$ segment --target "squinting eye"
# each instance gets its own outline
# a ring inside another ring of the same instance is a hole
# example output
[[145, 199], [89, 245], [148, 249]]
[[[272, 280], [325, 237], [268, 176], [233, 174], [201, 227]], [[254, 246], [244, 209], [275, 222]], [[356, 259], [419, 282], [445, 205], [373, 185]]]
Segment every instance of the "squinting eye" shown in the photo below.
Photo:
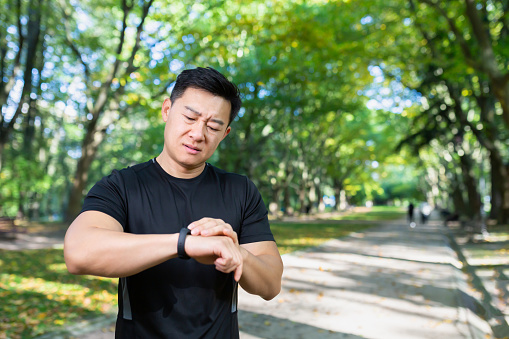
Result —
[[216, 129], [212, 127], [209, 126], [207, 127], [214, 131], [219, 131], [219, 129]]
[[190, 121], [193, 121], [196, 120], [188, 116], [184, 115], [185, 118]]

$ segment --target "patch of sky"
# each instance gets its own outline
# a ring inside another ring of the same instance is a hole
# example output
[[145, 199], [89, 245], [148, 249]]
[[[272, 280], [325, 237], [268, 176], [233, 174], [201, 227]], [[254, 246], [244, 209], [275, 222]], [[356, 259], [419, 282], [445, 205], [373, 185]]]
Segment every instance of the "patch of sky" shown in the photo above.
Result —
[[261, 99], [262, 99], [267, 96], [270, 96], [270, 91], [267, 90], [263, 88], [261, 88], [258, 93], [258, 98]]
[[158, 32], [160, 27], [160, 23], [159, 23], [155, 21], [148, 21], [144, 26], [145, 31], [149, 34], [152, 34]]
[[369, 109], [380, 109], [392, 112], [392, 113], [401, 114], [405, 108], [412, 106], [412, 105], [421, 101], [421, 95], [416, 91], [405, 88], [399, 80], [401, 79], [401, 74], [400, 70], [394, 70], [391, 75], [394, 77], [394, 80], [390, 81], [388, 85], [384, 85], [385, 78], [383, 70], [384, 65], [377, 66], [369, 66], [368, 69], [370, 73], [374, 78], [373, 83], [361, 92], [369, 99], [366, 105]]
[[168, 86], [167, 91], [168, 94], [172, 94], [171, 93], [175, 85], [175, 82], [174, 82], [169, 85], [171, 86]]
[[193, 35], [191, 34], [189, 34], [184, 36], [183, 35], [182, 39], [185, 44], [191, 44], [195, 42], [195, 39]]
[[14, 59], [16, 54], [11, 50], [9, 50], [6, 55], [6, 57], [8, 60], [12, 60]]
[[114, 124], [110, 124], [107, 128], [106, 130], [106, 134], [111, 134], [115, 128]]
[[177, 59], [173, 59], [170, 63], [170, 71], [174, 73], [176, 73], [182, 69], [185, 65], [182, 61]]
[[194, 10], [192, 10], [189, 14], [189, 18], [192, 20], [194, 20], [200, 17], [200, 16], [199, 12], [198, 12]]
[[18, 52], [19, 50], [17, 43], [10, 41], [7, 44], [8, 48], [14, 52]]
[[17, 34], [17, 30], [16, 26], [11, 25], [11, 27], [10, 25], [7, 29], [7, 32], [10, 34]]
[[406, 26], [408, 26], [412, 23], [412, 19], [408, 18], [406, 18], [403, 20], [403, 24]]
[[19, 104], [21, 98], [22, 90], [24, 82], [22, 80], [18, 79], [13, 87], [13, 88], [9, 94], [7, 105], [2, 107], [2, 114], [6, 122], [10, 122], [14, 115]]
[[72, 158], [75, 159], [79, 159], [81, 157], [82, 153], [81, 148], [78, 148], [74, 149], [68, 150], [67, 154]]
[[372, 17], [368, 15], [368, 16], [363, 17], [360, 21], [362, 25], [364, 25], [369, 24], [373, 22], [373, 18]]
[[374, 78], [373, 82], [376, 83], [380, 83], [384, 81], [384, 77], [382, 69], [378, 66], [368, 66], [368, 70], [370, 73]]

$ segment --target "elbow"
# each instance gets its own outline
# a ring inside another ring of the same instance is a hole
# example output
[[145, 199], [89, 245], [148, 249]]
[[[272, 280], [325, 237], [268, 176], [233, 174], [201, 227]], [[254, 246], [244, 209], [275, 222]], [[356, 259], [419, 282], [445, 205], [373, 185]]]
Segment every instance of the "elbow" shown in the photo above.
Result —
[[279, 285], [279, 288], [276, 288], [261, 296], [265, 301], [269, 301], [275, 298], [280, 293], [281, 289], [281, 285]]
[[77, 257], [74, 253], [72, 253], [64, 248], [64, 258], [65, 262], [68, 272], [74, 275], [81, 275], [86, 274], [85, 269], [84, 271], [84, 266]]
[[82, 275], [87, 274], [86, 270], [87, 266], [85, 258], [87, 256], [80, 247], [80, 246], [69, 239], [66, 238], [64, 241], [64, 259], [68, 272], [74, 275]]
[[269, 301], [275, 298], [281, 292], [282, 286], [282, 280], [281, 273], [278, 278], [274, 280], [272, 284], [267, 289], [264, 293], [260, 295], [264, 300]]

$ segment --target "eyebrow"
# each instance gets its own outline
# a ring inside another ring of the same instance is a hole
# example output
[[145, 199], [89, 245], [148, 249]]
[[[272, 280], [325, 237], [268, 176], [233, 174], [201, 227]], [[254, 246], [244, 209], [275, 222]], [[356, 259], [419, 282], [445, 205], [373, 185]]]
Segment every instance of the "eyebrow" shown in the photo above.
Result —
[[[197, 111], [191, 107], [187, 106], [185, 106], [186, 109], [194, 113], [199, 116], [203, 116], [201, 115], [203, 114]], [[223, 125], [225, 124], [222, 120], [218, 119], [211, 119], [211, 121], [216, 123], [222, 126]]]

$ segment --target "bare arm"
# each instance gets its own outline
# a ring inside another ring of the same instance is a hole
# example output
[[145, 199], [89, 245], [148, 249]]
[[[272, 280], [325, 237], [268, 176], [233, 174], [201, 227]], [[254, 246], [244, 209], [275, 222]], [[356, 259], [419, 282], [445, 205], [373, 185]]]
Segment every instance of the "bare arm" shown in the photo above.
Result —
[[178, 234], [164, 235], [136, 235], [123, 232], [122, 226], [112, 217], [104, 213], [96, 211], [85, 211], [76, 218], [67, 231], [64, 242], [64, 257], [69, 272], [75, 274], [88, 274], [109, 277], [123, 277], [135, 274], [177, 256], [177, 246]]
[[[199, 235], [204, 237], [217, 236], [223, 236], [231, 238], [239, 249], [242, 256], [242, 272], [236, 271], [235, 278], [239, 282], [243, 289], [252, 294], [256, 294], [267, 300], [273, 299], [281, 291], [281, 282], [283, 270], [283, 264], [275, 242], [271, 241], [265, 241], [239, 245], [237, 235], [230, 225], [219, 219], [208, 218], [204, 218], [189, 225], [193, 235]], [[221, 268], [216, 266], [217, 269], [222, 271]]]
[[283, 270], [283, 264], [275, 242], [271, 241], [264, 241], [241, 245], [241, 252], [243, 256], [243, 273], [239, 282], [243, 289], [252, 294], [258, 295], [266, 300], [270, 300], [279, 294], [281, 287], [281, 282]]
[[[112, 217], [104, 213], [96, 211], [86, 211], [79, 215], [70, 226], [66, 234], [64, 242], [64, 257], [69, 272], [73, 274], [86, 274], [109, 277], [123, 277], [135, 274], [173, 258], [177, 257], [177, 248], [178, 234], [153, 234], [141, 235], [124, 233], [121, 225]], [[187, 254], [201, 263], [221, 265], [226, 272], [242, 269], [242, 258], [238, 249], [233, 244], [233, 240], [222, 237], [188, 237], [185, 247]]]

